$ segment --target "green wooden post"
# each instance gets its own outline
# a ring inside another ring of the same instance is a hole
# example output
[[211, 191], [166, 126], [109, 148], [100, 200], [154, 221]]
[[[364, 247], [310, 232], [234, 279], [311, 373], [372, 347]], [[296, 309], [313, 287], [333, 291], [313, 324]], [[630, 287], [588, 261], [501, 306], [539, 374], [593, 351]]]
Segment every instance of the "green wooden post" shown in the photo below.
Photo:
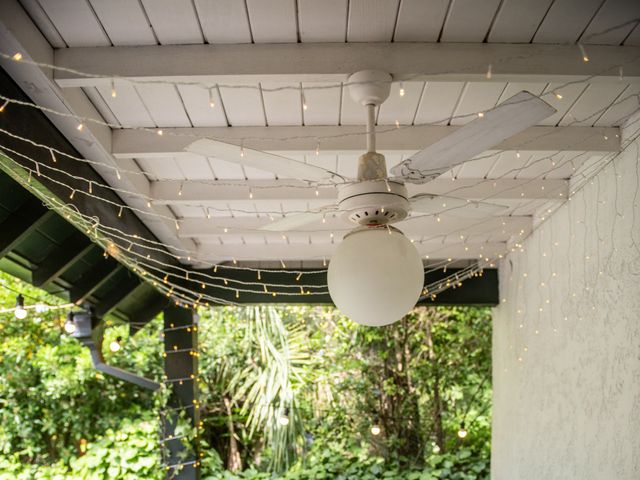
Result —
[[197, 428], [199, 421], [198, 386], [197, 377], [198, 373], [197, 342], [197, 315], [188, 309], [171, 306], [164, 309], [164, 343], [166, 355], [164, 364], [164, 368], [171, 394], [167, 405], [168, 413], [164, 415], [161, 421], [164, 435], [164, 451], [163, 456], [164, 464], [169, 466], [182, 464], [182, 467], [169, 468], [166, 475], [167, 479], [192, 480], [200, 479], [199, 453], [197, 436], [191, 443], [188, 448], [184, 446], [185, 438], [166, 439], [176, 436], [176, 426], [181, 412], [192, 427]]

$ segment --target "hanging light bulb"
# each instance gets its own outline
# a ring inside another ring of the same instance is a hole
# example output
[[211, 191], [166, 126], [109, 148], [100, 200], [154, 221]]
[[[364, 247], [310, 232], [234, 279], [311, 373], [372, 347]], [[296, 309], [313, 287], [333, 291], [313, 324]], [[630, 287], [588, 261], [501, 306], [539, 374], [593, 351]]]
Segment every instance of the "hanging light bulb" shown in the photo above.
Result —
[[27, 317], [27, 311], [24, 307], [24, 298], [20, 293], [16, 298], [16, 306], [14, 312], [15, 317], [21, 320]]
[[466, 438], [468, 434], [468, 432], [465, 427], [465, 423], [463, 420], [460, 425], [460, 427], [457, 433], [458, 437], [462, 439]]
[[215, 108], [215, 101], [213, 92], [213, 88], [210, 88], [209, 91], [209, 104], [210, 108]]
[[117, 92], [115, 88], [115, 84], [113, 79], [112, 78], [111, 85], [111, 96], [112, 98], [116, 98], [117, 96]]
[[111, 352], [115, 352], [114, 353], [120, 350], [121, 349], [121, 345], [122, 337], [118, 336], [117, 338], [110, 343], [109, 347]]
[[290, 422], [289, 415], [289, 407], [285, 408], [283, 414], [280, 415], [278, 419], [278, 423], [283, 426], [287, 426]]
[[74, 322], [73, 321], [72, 316], [68, 316], [67, 320], [64, 325], [64, 329], [66, 333], [70, 335], [74, 333], [76, 330], [76, 326]]
[[402, 97], [405, 95], [405, 91], [403, 83], [404, 82], [400, 82], [399, 92], [399, 96]]
[[370, 429], [370, 431], [373, 436], [377, 436], [380, 435], [381, 431], [381, 428], [377, 419], [376, 419]]

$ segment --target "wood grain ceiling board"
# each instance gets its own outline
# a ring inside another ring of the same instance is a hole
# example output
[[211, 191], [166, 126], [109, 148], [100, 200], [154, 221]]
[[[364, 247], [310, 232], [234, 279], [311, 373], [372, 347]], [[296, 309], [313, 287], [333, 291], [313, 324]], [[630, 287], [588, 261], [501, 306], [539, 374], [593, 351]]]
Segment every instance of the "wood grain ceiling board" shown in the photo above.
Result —
[[400, 125], [409, 125], [413, 124], [414, 119], [425, 82], [402, 82], [402, 87], [404, 90], [404, 95], [400, 96], [399, 92], [401, 87], [399, 82], [394, 82], [391, 87], [391, 91], [388, 99], [380, 106], [377, 118], [378, 125], [395, 125], [397, 120]]
[[185, 154], [180, 156], [179, 159], [175, 159], [177, 165], [186, 180], [215, 180], [207, 158], [200, 155]]
[[221, 180], [230, 179], [244, 179], [245, 175], [240, 165], [220, 159], [210, 157], [207, 159], [215, 179]]
[[344, 42], [346, 39], [347, 15], [347, 0], [324, 0], [320, 2], [316, 0], [298, 0], [298, 16], [301, 41], [309, 43], [336, 42]]
[[100, 114], [103, 120], [113, 125], [120, 125], [120, 124], [117, 118], [113, 113], [104, 99], [97, 89], [94, 87], [83, 87], [82, 89], [85, 94], [96, 108]]
[[445, 125], [449, 123], [464, 87], [464, 82], [426, 82], [416, 115], [414, 123], [417, 125], [424, 124]]
[[265, 117], [261, 93], [258, 84], [251, 84], [244, 88], [231, 88], [222, 86], [219, 88], [222, 101], [224, 105], [228, 121], [231, 126], [265, 126]]
[[350, 0], [349, 5], [349, 11], [347, 31], [347, 42], [389, 42], [393, 39], [399, 3], [399, 0]]
[[458, 118], [452, 118], [451, 125], [463, 125], [477, 118], [477, 112], [485, 111], [494, 107], [506, 87], [506, 83], [500, 82], [470, 82], [465, 85], [458, 104], [453, 116]]
[[[167, 157], [163, 157], [161, 158], [143, 158], [137, 159], [138, 164], [141, 166], [143, 171], [148, 174], [149, 177], [155, 180], [184, 180], [184, 175], [173, 158]], [[176, 192], [180, 186], [176, 185]]]
[[596, 121], [594, 126], [610, 126], [614, 125], [618, 126], [623, 124], [626, 119], [635, 112], [637, 111], [640, 106], [640, 84], [630, 84], [622, 92], [611, 107]]
[[[209, 90], [199, 86], [191, 85], [178, 85], [177, 88], [188, 116], [194, 127], [221, 126], [227, 126], [227, 122], [225, 114], [224, 107], [217, 88], [214, 87]], [[214, 104], [213, 109], [210, 105], [210, 98], [213, 98]]]
[[576, 42], [602, 4], [603, 0], [555, 0], [538, 29], [533, 39], [533, 43], [542, 43], [555, 44], [572, 43]]
[[157, 45], [156, 39], [145, 14], [139, 2], [133, 2], [129, 0], [89, 0], [92, 7], [100, 22], [103, 26], [114, 46]]
[[203, 38], [197, 15], [193, 4], [191, 0], [140, 0], [146, 12], [152, 27], [161, 45], [178, 44], [199, 44], [203, 43]]
[[450, 2], [450, 0], [401, 0], [399, 8], [396, 29], [394, 37], [394, 41], [399, 42], [437, 42], [440, 35]]
[[251, 43], [252, 39], [246, 5], [243, 1], [233, 0], [195, 0], [195, 6], [204, 36], [206, 42], [212, 44], [222, 44]]
[[444, 25], [440, 41], [445, 42], [483, 42], [491, 26], [493, 19], [500, 4], [500, 0], [452, 0]]
[[135, 87], [127, 83], [116, 83], [116, 97], [112, 97], [111, 87], [103, 86], [96, 88], [121, 125], [132, 127], [156, 127], [155, 123], [149, 114]]
[[[557, 125], [571, 107], [585, 90], [587, 85], [581, 84], [572, 84], [568, 85], [564, 83], [550, 83], [545, 89], [542, 99], [556, 109], [556, 113], [541, 121], [540, 125], [552, 126]], [[561, 99], [557, 98], [556, 94], [562, 95]]]
[[618, 97], [626, 87], [626, 85], [606, 84], [593, 83], [589, 85], [578, 99], [559, 122], [559, 125], [592, 126], [605, 111], [602, 111]]
[[297, 24], [297, 17], [295, 0], [246, 0], [254, 43], [294, 43], [298, 41]]
[[[342, 86], [338, 83], [309, 83], [303, 82], [303, 91], [307, 105], [307, 109], [304, 113], [304, 125], [339, 125], [341, 104]], [[326, 88], [308, 88], [306, 87], [328, 87]]]
[[530, 43], [534, 35], [545, 16], [553, 0], [504, 0], [499, 9], [488, 36], [488, 42], [497, 43]]
[[[640, 18], [640, 2], [636, 0], [606, 0], [581, 36], [579, 42], [586, 44], [613, 45], [620, 45], [636, 26], [638, 22], [632, 23], [628, 23], [630, 20]], [[626, 25], [607, 31], [608, 29], [627, 23]]]
[[60, 35], [69, 47], [78, 47], [109, 46], [111, 43], [104, 30], [93, 12], [92, 8], [86, 0], [40, 0], [40, 4], [48, 17], [52, 21]]
[[[302, 125], [302, 92], [300, 83], [285, 83], [263, 82], [261, 84], [265, 113], [267, 121], [267, 125], [271, 126], [284, 125]], [[280, 90], [281, 87], [291, 87], [289, 88]]]
[[41, 6], [39, 0], [20, 0], [21, 5], [52, 47], [57, 48], [63, 48], [67, 46], [64, 40], [51, 20]]
[[633, 30], [629, 35], [624, 42], [625, 47], [626, 46], [640, 46], [640, 22]]
[[151, 84], [139, 84], [135, 87], [143, 101], [145, 106], [154, 122], [158, 127], [188, 127], [192, 126], [188, 117], [177, 89], [175, 85]]
[[497, 106], [522, 91], [526, 91], [534, 95], [541, 95], [546, 87], [547, 87], [547, 83], [533, 83], [513, 82], [509, 82], [498, 100], [496, 104]]

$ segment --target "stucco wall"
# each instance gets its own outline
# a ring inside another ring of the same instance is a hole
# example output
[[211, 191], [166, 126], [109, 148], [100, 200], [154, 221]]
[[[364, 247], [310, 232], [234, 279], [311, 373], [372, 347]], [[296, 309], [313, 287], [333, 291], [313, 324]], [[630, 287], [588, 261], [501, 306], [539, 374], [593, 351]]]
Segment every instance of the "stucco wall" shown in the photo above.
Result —
[[[502, 304], [494, 310], [493, 359], [494, 394], [492, 460], [492, 478], [496, 480], [515, 479], [640, 480], [640, 195], [638, 191], [640, 176], [640, 140], [635, 140], [566, 203], [545, 221], [522, 243], [524, 252], [512, 252], [501, 262], [500, 281]], [[623, 130], [623, 143], [640, 128], [640, 115]]]

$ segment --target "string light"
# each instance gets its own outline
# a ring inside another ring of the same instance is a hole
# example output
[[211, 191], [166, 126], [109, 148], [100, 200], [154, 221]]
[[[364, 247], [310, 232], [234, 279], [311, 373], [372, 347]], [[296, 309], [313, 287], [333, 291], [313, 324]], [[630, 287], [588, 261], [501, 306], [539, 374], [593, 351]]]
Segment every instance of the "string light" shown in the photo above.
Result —
[[479, 118], [483, 118], [484, 116], [484, 112], [478, 112], [477, 115]]
[[458, 437], [462, 439], [466, 438], [468, 434], [468, 433], [465, 427], [465, 423], [463, 420], [460, 425], [460, 427], [457, 433]]
[[580, 52], [581, 53], [583, 62], [586, 63], [590, 60], [583, 45], [580, 43], [578, 43], [578, 45]]
[[163, 131], [162, 129], [158, 129], [156, 132], [158, 136], [162, 136], [163, 135]]
[[78, 131], [82, 131], [84, 127], [84, 124], [83, 123], [79, 123], [76, 128]]
[[18, 61], [22, 60], [23, 56], [19, 51], [12, 56], [12, 58], [14, 61]]
[[213, 109], [214, 107], [215, 109], [215, 102], [213, 90], [213, 86], [212, 88], [209, 88], [209, 107]]
[[492, 64], [490, 63], [489, 62], [486, 74], [486, 79], [488, 79], [488, 80], [492, 78]]
[[563, 98], [562, 94], [558, 93], [560, 92], [555, 92], [555, 97], [560, 100]]
[[111, 96], [112, 98], [116, 98], [117, 96], [117, 92], [116, 92], [114, 80], [112, 78], [111, 83]]
[[401, 80], [399, 88], [399, 95], [400, 97], [404, 97], [405, 95], [405, 91], [403, 82]]
[[118, 336], [116, 339], [111, 342], [110, 343], [109, 347], [110, 351], [115, 353], [121, 349], [121, 345], [122, 337]]
[[14, 312], [15, 317], [20, 320], [25, 319], [27, 316], [27, 311], [24, 307], [24, 298], [22, 294], [19, 294], [16, 298], [16, 306]]
[[64, 325], [64, 329], [66, 333], [70, 335], [74, 333], [76, 330], [76, 326], [74, 322], [68, 317]]
[[0, 113], [2, 113], [5, 109], [8, 104], [9, 104], [9, 100], [8, 99], [3, 102], [3, 103], [0, 107]]
[[374, 421], [374, 424], [371, 426], [370, 431], [373, 436], [377, 436], [380, 435], [381, 431], [381, 427], [379, 426], [377, 421]]

